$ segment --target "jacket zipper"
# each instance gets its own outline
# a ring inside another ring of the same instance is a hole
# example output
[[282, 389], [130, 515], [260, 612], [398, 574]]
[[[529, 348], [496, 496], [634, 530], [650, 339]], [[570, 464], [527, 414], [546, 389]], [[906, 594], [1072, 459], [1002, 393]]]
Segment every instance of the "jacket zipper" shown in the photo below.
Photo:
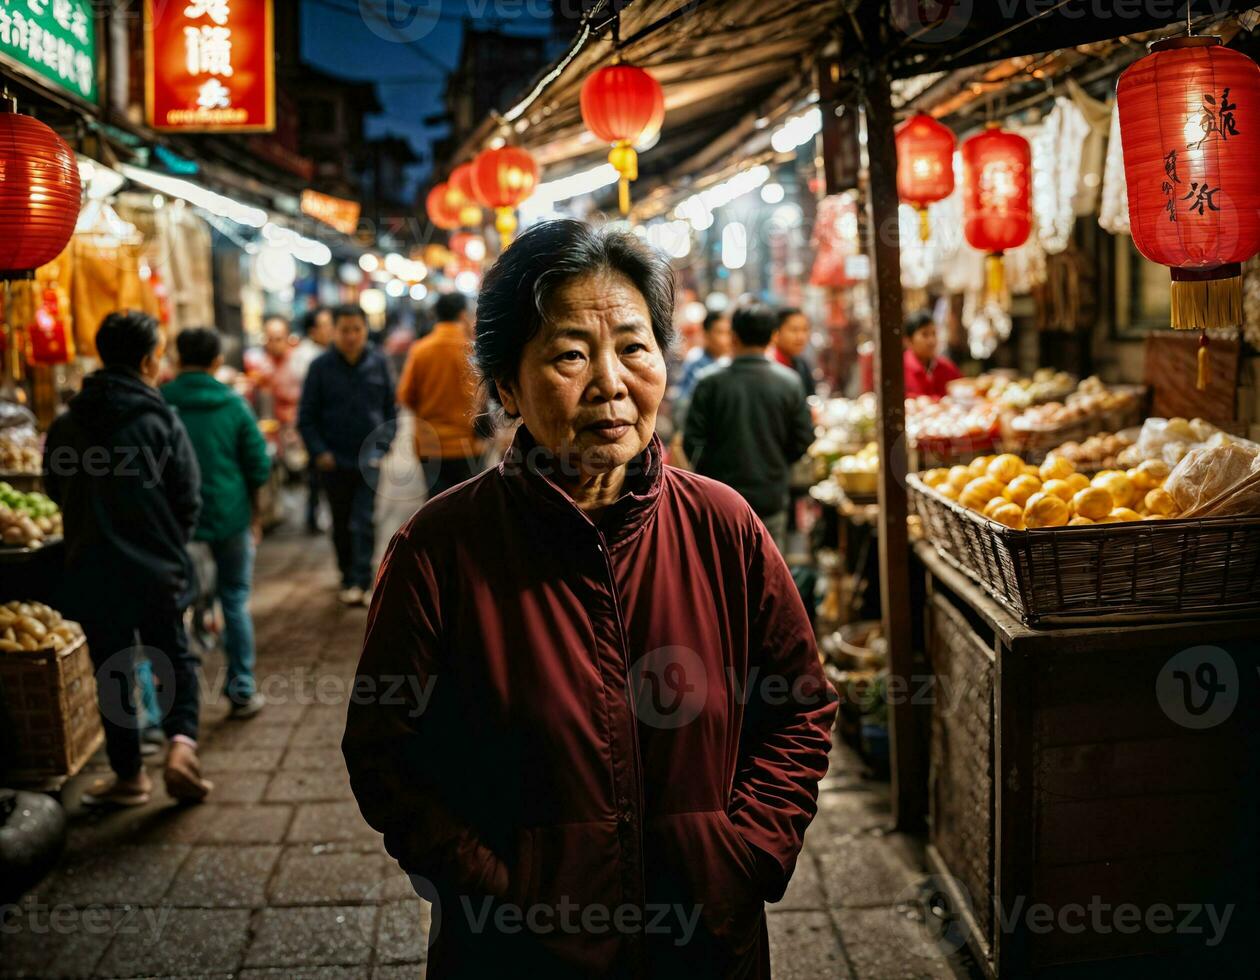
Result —
[[638, 739], [637, 716], [634, 700], [634, 690], [625, 627], [611, 558], [602, 532], [595, 528], [600, 540], [599, 547], [605, 561], [625, 672], [626, 686], [626, 697], [632, 721], [632, 735], [631, 739], [633, 776], [635, 787], [635, 803], [637, 808], [638, 876], [639, 893], [636, 897], [641, 907], [646, 903], [645, 889], [644, 828], [645, 799], [643, 795], [642, 764]]

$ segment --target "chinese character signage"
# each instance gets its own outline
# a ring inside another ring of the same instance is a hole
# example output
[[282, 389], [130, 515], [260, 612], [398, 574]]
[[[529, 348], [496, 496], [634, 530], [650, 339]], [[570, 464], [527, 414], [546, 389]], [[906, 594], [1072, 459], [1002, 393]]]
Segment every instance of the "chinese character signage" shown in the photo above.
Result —
[[361, 208], [360, 203], [323, 194], [306, 188], [301, 194], [300, 205], [301, 212], [314, 218], [347, 235], [352, 235], [357, 230]]
[[273, 13], [271, 0], [146, 0], [146, 98], [148, 123], [156, 129], [196, 132], [257, 132], [274, 130], [275, 120]]
[[96, 55], [96, 30], [91, 0], [0, 0], [0, 65], [10, 65], [26, 76], [32, 76], [60, 91], [92, 103], [97, 102]]

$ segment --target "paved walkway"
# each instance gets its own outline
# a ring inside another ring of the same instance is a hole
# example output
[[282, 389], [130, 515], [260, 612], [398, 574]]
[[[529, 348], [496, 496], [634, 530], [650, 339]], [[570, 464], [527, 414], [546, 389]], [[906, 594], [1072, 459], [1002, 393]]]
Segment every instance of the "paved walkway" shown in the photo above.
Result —
[[[66, 790], [72, 828], [63, 864], [0, 927], [0, 976], [74, 977], [377, 978], [422, 977], [427, 912], [357, 812], [338, 747], [366, 613], [338, 606], [329, 544], [283, 528], [266, 540], [259, 554], [255, 602], [261, 680], [273, 703], [251, 722], [226, 722], [226, 704], [214, 696], [222, 659], [210, 657], [201, 756], [215, 787], [210, 803], [177, 809], [159, 789], [149, 807], [101, 816], [78, 806], [83, 785], [106, 768], [100, 755]], [[927, 940], [906, 901], [921, 875], [914, 843], [882, 832], [888, 820], [885, 786], [864, 781], [858, 761], [840, 750], [821, 791], [820, 810], [787, 896], [770, 910], [774, 975], [782, 980], [966, 977]], [[408, 506], [400, 494], [392, 509]]]

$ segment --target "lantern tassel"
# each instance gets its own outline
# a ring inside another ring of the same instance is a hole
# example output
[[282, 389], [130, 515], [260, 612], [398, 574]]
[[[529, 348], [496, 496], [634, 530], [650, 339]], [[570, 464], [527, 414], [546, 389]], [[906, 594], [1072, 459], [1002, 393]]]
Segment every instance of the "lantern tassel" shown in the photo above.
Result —
[[614, 145], [609, 155], [609, 161], [620, 175], [619, 186], [619, 203], [620, 213], [624, 215], [630, 211], [630, 196], [629, 183], [637, 179], [638, 175], [637, 166], [637, 154], [632, 144], [627, 140], [621, 140]]
[[988, 299], [992, 301], [1001, 301], [1005, 293], [1006, 287], [1005, 283], [1003, 259], [1001, 253], [991, 253], [986, 258], [986, 291]]
[[919, 236], [921, 241], [927, 243], [930, 239], [930, 227], [929, 214], [927, 208], [923, 207], [918, 207], [917, 211], [919, 219]]
[[498, 207], [496, 211], [495, 227], [501, 238], [502, 247], [507, 248], [512, 242], [517, 226], [517, 221], [514, 211], [511, 207]]
[[1197, 373], [1196, 386], [1199, 391], [1204, 391], [1208, 387], [1209, 377], [1209, 338], [1205, 331], [1200, 334], [1197, 356]]
[[1174, 268], [1172, 272], [1171, 295], [1171, 326], [1179, 330], [1201, 330], [1235, 327], [1242, 323], [1242, 282], [1239, 266], [1220, 267], [1227, 272], [1238, 270], [1235, 274], [1206, 279], [1202, 274]]

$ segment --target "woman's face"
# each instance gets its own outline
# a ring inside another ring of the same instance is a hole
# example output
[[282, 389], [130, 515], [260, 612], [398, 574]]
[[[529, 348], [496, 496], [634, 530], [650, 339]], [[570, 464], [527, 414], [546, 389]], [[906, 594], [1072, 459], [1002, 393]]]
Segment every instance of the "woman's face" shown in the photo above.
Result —
[[646, 448], [654, 431], [657, 411], [666, 389], [666, 369], [663, 353], [657, 345], [645, 299], [628, 278], [614, 272], [578, 277], [564, 284], [552, 298], [541, 329], [524, 347], [516, 381], [498, 387], [505, 410], [519, 416], [536, 440], [587, 477], [608, 473], [627, 463]]

